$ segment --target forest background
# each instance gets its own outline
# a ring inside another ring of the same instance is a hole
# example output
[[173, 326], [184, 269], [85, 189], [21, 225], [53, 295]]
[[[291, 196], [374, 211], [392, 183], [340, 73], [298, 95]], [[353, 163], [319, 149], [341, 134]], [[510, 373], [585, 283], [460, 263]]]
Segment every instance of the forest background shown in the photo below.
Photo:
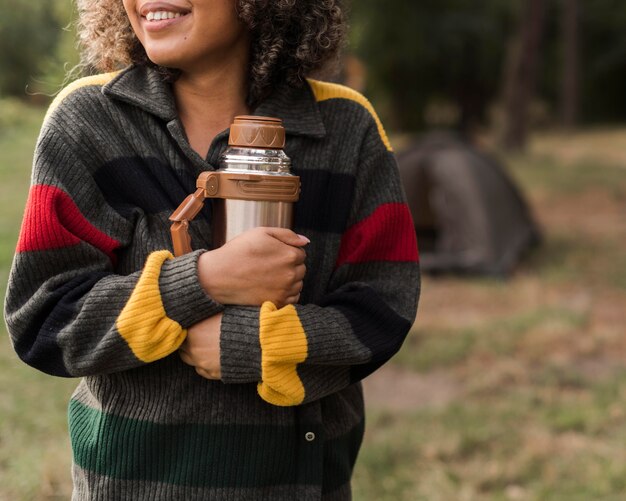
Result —
[[[398, 152], [422, 132], [453, 130], [496, 157], [523, 190], [542, 229], [545, 241], [506, 279], [425, 275], [418, 319], [398, 357], [365, 382], [369, 421], [354, 484], [356, 500], [619, 500], [626, 493], [626, 227], [626, 3], [621, 0], [360, 0], [352, 2], [350, 43], [338, 78], [362, 90], [376, 106]], [[65, 83], [77, 76], [73, 5], [70, 0], [0, 1], [0, 281], [6, 283], [28, 189], [33, 147], [47, 104]], [[43, 376], [17, 360], [4, 329], [0, 338], [0, 500], [68, 499], [71, 491], [69, 472], [71, 456], [67, 435], [66, 404], [76, 381]]]

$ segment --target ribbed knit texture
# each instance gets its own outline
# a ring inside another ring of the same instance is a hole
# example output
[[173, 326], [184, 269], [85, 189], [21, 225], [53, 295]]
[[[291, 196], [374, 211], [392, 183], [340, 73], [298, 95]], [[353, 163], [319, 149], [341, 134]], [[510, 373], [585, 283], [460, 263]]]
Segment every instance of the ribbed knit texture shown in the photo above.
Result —
[[278, 310], [272, 302], [267, 302], [262, 305], [260, 313], [259, 337], [262, 350], [262, 367], [261, 382], [258, 387], [259, 395], [266, 401], [279, 406], [299, 405], [304, 399], [305, 391], [297, 372], [297, 366], [307, 360], [307, 338], [294, 306], [290, 305]]
[[167, 317], [163, 303], [159, 286], [160, 282], [159, 277], [163, 263], [174, 257], [168, 250], [154, 252], [149, 256], [139, 279], [132, 293], [117, 319], [115, 326], [136, 357], [143, 362], [149, 363], [161, 359], [174, 351], [181, 345], [185, 338], [186, 332], [179, 323]]
[[382, 124], [370, 101], [358, 92], [350, 88], [341, 85], [313, 80], [309, 80], [310, 86], [315, 97], [318, 102], [324, 101], [330, 99], [344, 99], [356, 102], [362, 106], [368, 111], [375, 122], [381, 139], [388, 150], [392, 152], [392, 147]]
[[[286, 151], [302, 184], [302, 194], [295, 208], [295, 231], [308, 236], [307, 271], [300, 303], [279, 309], [269, 302], [261, 307], [219, 305], [202, 290], [197, 275], [198, 256], [212, 247], [210, 202], [190, 227], [195, 252], [177, 259], [172, 258], [168, 216], [191, 191], [200, 172], [213, 169], [226, 146], [228, 130], [218, 134], [205, 159], [191, 149], [177, 115], [170, 86], [152, 69], [138, 67], [78, 81], [59, 94], [47, 114], [37, 145], [31, 188], [6, 297], [5, 316], [16, 352], [24, 361], [45, 372], [61, 376], [84, 376], [70, 401], [70, 434], [74, 458], [74, 500], [174, 500], [349, 500], [349, 481], [364, 431], [363, 402], [359, 381], [388, 360], [401, 346], [415, 315], [419, 285], [415, 235], [387, 137], [368, 100], [346, 87], [314, 81], [303, 89], [281, 88], [255, 110], [255, 114], [282, 117], [287, 133]], [[207, 381], [180, 360], [176, 351], [190, 326], [223, 310], [221, 344], [222, 381]]]

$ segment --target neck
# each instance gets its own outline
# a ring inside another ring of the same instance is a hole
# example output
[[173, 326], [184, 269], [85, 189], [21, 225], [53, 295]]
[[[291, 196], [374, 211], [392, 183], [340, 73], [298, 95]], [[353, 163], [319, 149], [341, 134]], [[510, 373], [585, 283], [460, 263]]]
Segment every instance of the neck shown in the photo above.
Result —
[[217, 134], [230, 126], [235, 116], [250, 113], [246, 104], [247, 90], [247, 64], [243, 64], [238, 60], [216, 65], [205, 71], [196, 73], [188, 72], [183, 72], [174, 84], [173, 89], [180, 119], [185, 129], [190, 145], [202, 158], [206, 158], [207, 153], [213, 139]]

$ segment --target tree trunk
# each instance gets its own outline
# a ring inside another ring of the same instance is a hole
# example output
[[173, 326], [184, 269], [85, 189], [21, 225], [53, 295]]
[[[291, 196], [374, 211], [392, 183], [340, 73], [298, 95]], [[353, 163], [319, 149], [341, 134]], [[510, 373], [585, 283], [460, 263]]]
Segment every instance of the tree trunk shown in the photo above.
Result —
[[572, 128], [576, 126], [577, 122], [579, 106], [579, 0], [563, 0], [562, 33], [563, 66], [561, 88], [561, 115], [562, 123], [565, 128]]
[[510, 42], [504, 85], [504, 105], [505, 119], [503, 141], [503, 146], [508, 150], [522, 150], [526, 146], [528, 131], [529, 108], [534, 95], [540, 58], [540, 48], [544, 22], [545, 0], [522, 0], [522, 10], [518, 32]]

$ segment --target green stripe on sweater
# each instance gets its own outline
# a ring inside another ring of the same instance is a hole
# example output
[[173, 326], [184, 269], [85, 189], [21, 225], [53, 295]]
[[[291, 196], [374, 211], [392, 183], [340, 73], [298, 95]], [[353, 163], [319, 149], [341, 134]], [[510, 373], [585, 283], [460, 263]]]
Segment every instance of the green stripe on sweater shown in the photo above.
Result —
[[365, 428], [365, 421], [361, 420], [356, 426], [343, 435], [330, 440], [326, 442], [324, 450], [324, 474], [323, 493], [326, 494], [334, 491], [345, 484], [350, 480], [357, 457]]
[[[291, 484], [307, 485], [319, 483], [322, 448], [322, 432], [319, 425], [306, 426], [301, 430], [291, 427], [264, 425], [160, 424], [103, 413], [75, 401], [70, 401], [69, 424], [75, 463], [84, 469], [109, 477], [126, 480], [149, 481], [200, 487], [255, 487]], [[318, 438], [310, 443], [305, 440], [305, 431], [313, 431]]]

